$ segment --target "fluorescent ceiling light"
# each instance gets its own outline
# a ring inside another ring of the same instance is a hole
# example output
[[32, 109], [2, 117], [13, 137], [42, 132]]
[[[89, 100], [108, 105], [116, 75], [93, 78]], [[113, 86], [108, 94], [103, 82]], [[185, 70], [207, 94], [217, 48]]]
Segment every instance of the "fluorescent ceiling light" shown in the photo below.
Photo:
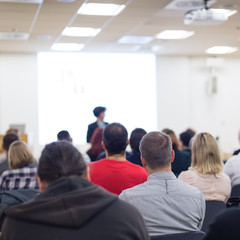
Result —
[[25, 3], [38, 4], [42, 4], [44, 0], [0, 0], [0, 2], [4, 2], [8, 3], [6, 2], [17, 3]]
[[212, 11], [220, 14], [220, 13], [225, 15], [225, 16], [229, 17], [237, 13], [237, 10], [223, 9], [215, 9], [211, 8]]
[[84, 3], [80, 8], [78, 11], [78, 14], [88, 15], [92, 15], [109, 16], [115, 16], [119, 14], [125, 7], [125, 5], [112, 4], [104, 3]]
[[206, 53], [211, 54], [228, 54], [238, 51], [238, 48], [237, 47], [221, 46], [216, 46], [212, 47], [206, 50]]
[[124, 44], [146, 44], [152, 41], [154, 38], [150, 36], [124, 36], [120, 38], [117, 42], [117, 43]]
[[28, 40], [30, 35], [29, 33], [15, 32], [0, 32], [0, 40]]
[[51, 50], [58, 51], [80, 51], [84, 46], [84, 44], [70, 43], [56, 43], [52, 45]]
[[156, 38], [159, 39], [185, 39], [193, 35], [194, 35], [194, 31], [175, 30], [166, 30], [156, 35]]
[[100, 28], [95, 28], [79, 27], [67, 27], [67, 29], [66, 27], [62, 33], [62, 35], [66, 36], [81, 37], [93, 37], [97, 35], [101, 30]]

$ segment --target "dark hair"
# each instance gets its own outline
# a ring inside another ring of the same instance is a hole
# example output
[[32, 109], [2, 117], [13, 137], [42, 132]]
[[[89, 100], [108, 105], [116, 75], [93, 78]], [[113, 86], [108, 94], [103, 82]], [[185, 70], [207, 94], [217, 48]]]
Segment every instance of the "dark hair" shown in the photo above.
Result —
[[166, 128], [162, 130], [162, 132], [170, 136], [172, 143], [172, 148], [175, 150], [179, 150], [180, 146], [179, 140], [178, 139], [174, 131], [170, 129]]
[[172, 145], [171, 138], [166, 134], [156, 131], [148, 133], [144, 136], [143, 137], [140, 143], [140, 150], [141, 154], [146, 161], [147, 165], [152, 169], [160, 169], [169, 166], [171, 163]]
[[57, 138], [59, 141], [63, 140], [70, 141], [70, 137], [71, 139], [69, 132], [65, 130], [60, 131], [57, 135]]
[[3, 149], [7, 151], [7, 153], [9, 149], [11, 144], [16, 141], [20, 140], [18, 135], [17, 135], [13, 133], [10, 133], [6, 134], [3, 138]]
[[102, 144], [102, 142], [103, 128], [96, 128], [94, 131], [92, 136], [90, 140], [91, 146], [91, 148], [86, 152], [89, 156], [91, 159], [91, 161], [95, 161], [97, 157], [100, 153], [104, 151]]
[[98, 117], [99, 116], [101, 112], [105, 112], [106, 110], [106, 108], [101, 106], [97, 106], [99, 107], [95, 107], [93, 111], [95, 117]]
[[183, 132], [179, 135], [180, 139], [182, 142], [184, 146], [188, 146], [189, 148], [189, 145], [190, 141], [195, 134], [196, 133], [192, 130], [191, 129], [187, 129], [187, 130]]
[[141, 140], [143, 136], [147, 133], [144, 129], [140, 128], [137, 128], [133, 130], [130, 136], [130, 145], [134, 153], [140, 153], [139, 146]]
[[118, 123], [113, 123], [106, 126], [103, 132], [103, 141], [107, 150], [109, 155], [119, 154], [123, 154], [128, 144], [128, 134], [127, 130], [122, 124]]
[[41, 181], [45, 181], [49, 184], [62, 177], [71, 176], [86, 176], [86, 165], [80, 152], [70, 143], [66, 141], [60, 141], [58, 142], [54, 142], [46, 145], [42, 152], [39, 160], [38, 171], [38, 176], [40, 177]]

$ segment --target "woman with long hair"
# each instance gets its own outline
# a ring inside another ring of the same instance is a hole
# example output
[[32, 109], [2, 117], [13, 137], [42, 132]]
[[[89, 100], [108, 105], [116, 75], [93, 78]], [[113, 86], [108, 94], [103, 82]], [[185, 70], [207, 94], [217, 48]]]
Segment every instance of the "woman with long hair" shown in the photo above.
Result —
[[179, 175], [179, 179], [183, 181], [199, 188], [203, 193], [206, 200], [215, 200], [222, 201], [226, 202], [230, 196], [231, 188], [231, 182], [229, 178], [223, 171], [223, 164], [220, 157], [220, 153], [217, 142], [211, 134], [207, 133], [200, 133], [195, 136], [193, 140], [192, 153], [192, 162], [191, 166], [188, 171], [183, 172]]

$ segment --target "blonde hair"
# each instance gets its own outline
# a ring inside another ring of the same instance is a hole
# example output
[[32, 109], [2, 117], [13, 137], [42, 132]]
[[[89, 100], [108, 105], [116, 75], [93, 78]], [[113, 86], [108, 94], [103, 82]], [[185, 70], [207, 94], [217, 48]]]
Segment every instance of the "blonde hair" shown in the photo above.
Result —
[[223, 164], [220, 157], [220, 152], [216, 141], [212, 135], [208, 133], [200, 133], [195, 136], [193, 140], [192, 153], [192, 164], [190, 169], [195, 170], [200, 173], [203, 174], [217, 174], [223, 171]]
[[32, 163], [34, 162], [34, 158], [27, 144], [21, 141], [16, 141], [11, 144], [9, 149], [8, 156], [9, 165], [11, 169], [16, 169], [21, 168], [30, 163]]

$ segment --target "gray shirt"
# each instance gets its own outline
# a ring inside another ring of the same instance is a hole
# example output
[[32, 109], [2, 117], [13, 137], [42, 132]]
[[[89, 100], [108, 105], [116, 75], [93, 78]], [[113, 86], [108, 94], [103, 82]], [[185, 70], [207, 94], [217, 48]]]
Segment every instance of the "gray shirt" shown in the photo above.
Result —
[[231, 183], [232, 186], [240, 184], [240, 153], [237, 155], [235, 155], [228, 159], [224, 167], [224, 172], [230, 177]]
[[197, 231], [201, 229], [202, 224], [205, 214], [205, 201], [202, 192], [197, 188], [178, 180], [172, 172], [157, 172], [150, 175], [145, 183], [141, 184], [129, 189], [123, 191], [118, 197], [133, 204], [142, 214], [145, 220], [150, 236], [170, 234], [187, 232], [188, 231]]

